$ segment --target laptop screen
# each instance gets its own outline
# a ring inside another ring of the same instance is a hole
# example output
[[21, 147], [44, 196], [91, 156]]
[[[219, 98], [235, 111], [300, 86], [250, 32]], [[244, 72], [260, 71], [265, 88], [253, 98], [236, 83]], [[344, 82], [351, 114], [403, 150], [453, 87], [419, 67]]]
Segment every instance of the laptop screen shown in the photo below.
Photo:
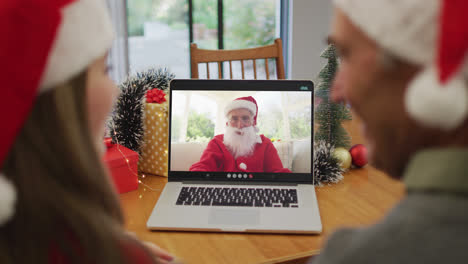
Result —
[[290, 182], [313, 183], [312, 169], [313, 115], [313, 83], [309, 81], [263, 80], [173, 80], [170, 85], [169, 146], [169, 180], [209, 180], [213, 181]]

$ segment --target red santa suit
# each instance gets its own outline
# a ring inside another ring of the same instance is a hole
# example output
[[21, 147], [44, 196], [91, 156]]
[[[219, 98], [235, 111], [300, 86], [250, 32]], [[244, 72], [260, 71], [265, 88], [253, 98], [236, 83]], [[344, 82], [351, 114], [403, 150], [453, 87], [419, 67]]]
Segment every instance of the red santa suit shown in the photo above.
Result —
[[270, 139], [260, 134], [261, 143], [256, 143], [253, 154], [248, 156], [242, 156], [235, 159], [223, 142], [224, 135], [216, 135], [209, 143], [202, 155], [199, 162], [195, 163], [190, 167], [190, 171], [208, 171], [213, 172], [217, 171], [234, 172], [265, 172], [288, 173], [292, 172], [288, 169], [283, 167], [277, 151]]

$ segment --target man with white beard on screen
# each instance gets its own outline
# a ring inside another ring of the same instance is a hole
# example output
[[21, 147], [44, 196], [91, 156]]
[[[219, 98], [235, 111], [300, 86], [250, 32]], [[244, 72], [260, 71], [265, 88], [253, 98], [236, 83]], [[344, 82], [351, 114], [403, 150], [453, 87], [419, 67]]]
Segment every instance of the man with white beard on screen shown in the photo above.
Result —
[[257, 121], [258, 109], [256, 101], [252, 96], [238, 98], [230, 102], [225, 108], [224, 113], [227, 119], [225, 134], [217, 135], [209, 142], [201, 157], [199, 162], [194, 163], [190, 168], [190, 171], [204, 171], [217, 172], [221, 171], [230, 172], [261, 172], [284, 173], [292, 173], [289, 169], [283, 167], [277, 151], [270, 139], [262, 135], [258, 135]]

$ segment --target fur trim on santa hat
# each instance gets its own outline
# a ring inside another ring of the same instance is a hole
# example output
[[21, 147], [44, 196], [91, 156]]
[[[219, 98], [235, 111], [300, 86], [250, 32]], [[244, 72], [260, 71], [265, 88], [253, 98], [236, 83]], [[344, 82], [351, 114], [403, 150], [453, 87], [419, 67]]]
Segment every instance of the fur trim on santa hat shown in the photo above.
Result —
[[468, 4], [464, 1], [438, 0], [334, 0], [337, 7], [358, 27], [369, 37], [387, 52], [405, 61], [422, 66], [423, 70], [410, 82], [405, 95], [405, 106], [410, 116], [423, 125], [448, 130], [454, 129], [467, 119], [468, 111], [468, 86], [465, 79], [468, 68], [468, 44], [467, 37], [468, 33], [466, 15]]
[[234, 100], [231, 102], [225, 107], [224, 112], [225, 116], [227, 117], [230, 111], [237, 109], [244, 108], [248, 110], [252, 113], [254, 117], [257, 115], [257, 108], [256, 104], [250, 101], [244, 100]]
[[452, 78], [444, 85], [440, 84], [437, 78], [437, 74], [434, 67], [429, 67], [417, 75], [410, 83], [405, 96], [405, 103], [407, 111], [413, 118], [430, 127], [437, 127], [446, 130], [450, 130], [455, 128], [463, 122], [467, 116], [468, 112], [468, 91], [464, 80], [459, 77]]
[[335, 5], [358, 27], [370, 38], [374, 40], [383, 48], [399, 58], [417, 64], [423, 64], [432, 63], [435, 59], [435, 54], [438, 10], [439, 10], [440, 0], [410, 0], [334, 0]]
[[63, 19], [54, 42], [40, 86], [42, 92], [46, 91], [58, 84], [66, 81], [83, 71], [89, 64], [100, 57], [105, 55], [106, 51], [111, 47], [114, 36], [112, 27], [106, 4], [103, 0], [77, 0], [62, 9], [62, 15]]
[[16, 191], [14, 186], [4, 175], [0, 173], [0, 226], [6, 223], [14, 215], [16, 199]]

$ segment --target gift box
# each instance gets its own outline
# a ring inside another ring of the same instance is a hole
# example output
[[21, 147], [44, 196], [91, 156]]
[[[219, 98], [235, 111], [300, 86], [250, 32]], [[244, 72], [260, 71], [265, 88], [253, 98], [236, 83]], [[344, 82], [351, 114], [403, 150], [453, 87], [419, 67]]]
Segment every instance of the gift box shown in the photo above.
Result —
[[104, 157], [104, 160], [110, 170], [113, 181], [119, 193], [123, 193], [138, 189], [138, 181], [137, 166], [139, 157], [138, 153], [135, 152], [123, 146], [116, 144], [112, 144], [107, 147], [107, 151]]
[[144, 122], [145, 126], [144, 135], [144, 142], [141, 149], [141, 156], [138, 165], [139, 171], [146, 173], [167, 177], [168, 173], [168, 138], [169, 134], [168, 129], [168, 105], [166, 101], [160, 104], [156, 103], [145, 103], [144, 116]]

